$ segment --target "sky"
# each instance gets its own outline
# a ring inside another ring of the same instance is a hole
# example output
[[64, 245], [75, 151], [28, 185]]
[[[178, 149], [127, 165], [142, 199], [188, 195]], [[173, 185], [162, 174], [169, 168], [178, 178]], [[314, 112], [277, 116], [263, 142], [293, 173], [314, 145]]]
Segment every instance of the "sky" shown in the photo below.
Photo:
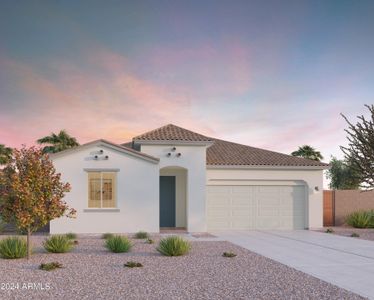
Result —
[[118, 143], [129, 141], [134, 136], [170, 123], [210, 136], [279, 152], [290, 153], [303, 144], [313, 145], [329, 161], [331, 156], [344, 157], [338, 146], [347, 144], [344, 129], [348, 127], [340, 113], [355, 123], [357, 115], [369, 115], [363, 104], [372, 104], [374, 99], [374, 1], [369, 0], [253, 1], [226, 0], [172, 1], [52, 1], [16, 1], [0, 0], [0, 144], [15, 147], [34, 144], [37, 139], [63, 129], [83, 143], [102, 138]]

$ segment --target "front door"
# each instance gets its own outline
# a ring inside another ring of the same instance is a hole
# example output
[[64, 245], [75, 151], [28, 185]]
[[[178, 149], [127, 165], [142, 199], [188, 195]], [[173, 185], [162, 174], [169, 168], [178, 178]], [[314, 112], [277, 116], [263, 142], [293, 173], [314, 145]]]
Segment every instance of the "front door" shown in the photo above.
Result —
[[160, 227], [175, 227], [176, 197], [176, 189], [175, 182], [176, 184], [175, 176], [160, 176]]

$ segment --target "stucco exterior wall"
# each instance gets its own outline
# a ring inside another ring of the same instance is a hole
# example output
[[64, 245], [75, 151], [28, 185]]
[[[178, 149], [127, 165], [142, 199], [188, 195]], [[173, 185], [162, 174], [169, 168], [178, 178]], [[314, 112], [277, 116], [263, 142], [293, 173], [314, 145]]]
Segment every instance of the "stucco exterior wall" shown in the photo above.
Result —
[[[310, 229], [323, 227], [323, 196], [322, 192], [323, 182], [323, 170], [305, 170], [275, 169], [213, 169], [207, 168], [206, 185], [242, 184], [243, 185], [305, 185], [307, 193], [306, 197], [307, 205], [306, 227], [310, 228]], [[314, 187], [319, 187], [317, 192]]]
[[[206, 146], [197, 146], [175, 145], [172, 144], [168, 145], [141, 145], [141, 151], [155, 157], [160, 158], [159, 168], [161, 169], [167, 167], [180, 167], [187, 170], [187, 178], [186, 183], [187, 187], [186, 192], [187, 201], [186, 202], [187, 230], [191, 232], [202, 232], [206, 231], [206, 208], [205, 204], [206, 192]], [[175, 146], [176, 148], [175, 152], [170, 149]], [[177, 153], [181, 153], [181, 157], [177, 157]], [[168, 152], [172, 155], [167, 156]]]
[[[58, 157], [53, 159], [54, 166], [62, 175], [62, 180], [71, 183], [72, 191], [68, 193], [64, 199], [69, 205], [77, 210], [77, 218], [71, 219], [64, 217], [52, 221], [50, 225], [50, 233], [64, 233], [68, 232], [83, 233], [100, 233], [111, 232], [115, 233], [132, 232], [143, 230], [150, 232], [159, 232], [159, 168], [157, 164], [140, 159], [118, 151], [101, 146], [93, 146], [92, 148], [79, 150], [64, 156]], [[119, 211], [102, 210], [100, 211], [88, 211], [88, 177], [87, 172], [83, 169], [118, 169], [117, 176], [117, 207]], [[91, 157], [101, 149], [105, 151], [103, 154], [109, 156], [109, 160], [93, 160]]]

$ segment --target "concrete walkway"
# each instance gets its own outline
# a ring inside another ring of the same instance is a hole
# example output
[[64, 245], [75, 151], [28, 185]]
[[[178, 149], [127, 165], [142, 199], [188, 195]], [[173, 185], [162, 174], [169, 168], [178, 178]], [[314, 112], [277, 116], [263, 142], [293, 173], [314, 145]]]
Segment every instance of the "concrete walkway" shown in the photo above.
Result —
[[299, 231], [245, 231], [213, 232], [219, 239], [223, 239], [301, 271], [350, 291], [374, 300], [374, 242], [352, 238], [323, 233], [304, 230]]

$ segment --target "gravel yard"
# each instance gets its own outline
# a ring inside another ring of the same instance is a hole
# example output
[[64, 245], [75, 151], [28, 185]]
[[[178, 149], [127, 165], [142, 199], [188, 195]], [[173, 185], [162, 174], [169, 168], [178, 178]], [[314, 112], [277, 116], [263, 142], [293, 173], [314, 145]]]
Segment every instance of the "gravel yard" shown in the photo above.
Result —
[[[104, 241], [98, 237], [83, 236], [78, 238], [79, 244], [72, 252], [63, 254], [51, 254], [44, 251], [41, 244], [45, 237], [36, 235], [33, 239], [35, 250], [30, 262], [25, 259], [11, 260], [0, 259], [0, 299], [193, 299], [363, 299], [361, 297], [291, 268], [227, 242], [217, 241], [192, 241], [192, 251], [185, 257], [163, 257], [155, 250], [159, 237], [155, 237], [156, 244], [145, 244], [143, 240], [133, 240], [134, 246], [130, 253], [114, 254], [107, 251], [103, 246]], [[38, 270], [39, 263], [57, 261], [63, 264], [64, 268], [48, 272]], [[132, 269], [123, 267], [123, 264], [131, 260], [142, 263], [145, 267]], [[222, 253], [226, 251], [232, 251], [239, 255], [234, 258], [223, 258]], [[24, 283], [40, 284], [32, 289], [22, 289]], [[19, 284], [19, 289], [9, 290], [11, 284]], [[41, 290], [40, 286], [48, 289]]]
[[353, 237], [356, 238], [367, 240], [371, 240], [374, 241], [374, 230], [373, 228], [369, 229], [364, 229], [356, 228], [345, 226], [341, 226], [337, 227], [325, 227], [324, 230], [320, 230], [324, 232], [327, 228], [330, 228], [334, 230], [333, 234], [350, 237], [351, 233], [355, 233], [359, 234], [359, 237]]

